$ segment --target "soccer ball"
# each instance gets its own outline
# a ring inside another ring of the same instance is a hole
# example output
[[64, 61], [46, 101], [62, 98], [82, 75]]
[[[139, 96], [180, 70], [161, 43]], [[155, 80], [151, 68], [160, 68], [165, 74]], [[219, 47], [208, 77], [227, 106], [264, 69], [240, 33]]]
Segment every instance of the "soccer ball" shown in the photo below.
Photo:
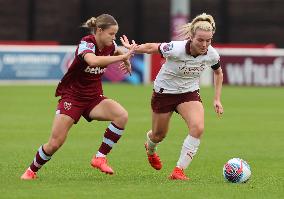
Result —
[[244, 183], [248, 181], [251, 175], [251, 172], [250, 167], [247, 162], [239, 158], [232, 158], [224, 165], [223, 170], [223, 175], [226, 181], [233, 183]]

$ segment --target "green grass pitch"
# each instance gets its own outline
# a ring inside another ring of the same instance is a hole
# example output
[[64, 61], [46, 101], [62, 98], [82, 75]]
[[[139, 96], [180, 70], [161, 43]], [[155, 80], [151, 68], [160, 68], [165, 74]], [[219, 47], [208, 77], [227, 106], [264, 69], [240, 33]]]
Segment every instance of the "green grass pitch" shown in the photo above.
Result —
[[[38, 179], [34, 181], [20, 181], [20, 176], [31, 162], [38, 147], [48, 139], [57, 101], [54, 97], [55, 86], [0, 86], [0, 174], [0, 198], [7, 199], [11, 198], [24, 199], [38, 198], [43, 199], [57, 198], [61, 199], [96, 198], [120, 199], [138, 198], [232, 198], [284, 198], [284, 88], [240, 87], [223, 87], [222, 100], [225, 112], [222, 118], [218, 119], [213, 110], [212, 100], [214, 93], [213, 88], [201, 88], [201, 94], [205, 109], [205, 130], [198, 153], [186, 173], [192, 180], [185, 182], [171, 181], [167, 178], [175, 165], [179, 155], [181, 145], [187, 133], [186, 125], [178, 115], [174, 114], [170, 124], [170, 129], [167, 137], [157, 148], [164, 165], [161, 171], [153, 170], [148, 164], [144, 149], [145, 133], [151, 126], [150, 101], [152, 86], [137, 86], [121, 84], [104, 84], [105, 95], [120, 102], [129, 111], [129, 122], [122, 138], [108, 157], [110, 164], [117, 173], [113, 176], [109, 176], [91, 168], [89, 163], [92, 156], [97, 150], [102, 140], [102, 135], [109, 122], [87, 122], [81, 118], [80, 122], [72, 128], [65, 144], [41, 170], [38, 174]], [[234, 157], [241, 157], [250, 164], [252, 171], [252, 176], [249, 182], [245, 184], [232, 184], [224, 182], [222, 174], [222, 167], [227, 160]]]

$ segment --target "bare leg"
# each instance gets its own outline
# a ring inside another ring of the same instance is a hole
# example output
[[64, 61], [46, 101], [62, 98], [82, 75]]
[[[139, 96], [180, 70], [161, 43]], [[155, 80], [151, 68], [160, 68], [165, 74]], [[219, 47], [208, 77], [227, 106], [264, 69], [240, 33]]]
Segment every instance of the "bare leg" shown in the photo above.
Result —
[[74, 120], [70, 117], [66, 115], [62, 114], [55, 116], [53, 123], [51, 135], [48, 142], [47, 143], [43, 145], [43, 148], [46, 153], [50, 155], [52, 155], [62, 146], [65, 141], [70, 128], [71, 128], [74, 122]]
[[111, 151], [113, 147], [118, 141], [122, 135], [125, 127], [128, 120], [128, 113], [120, 104], [113, 100], [109, 99], [105, 99], [96, 106], [93, 109], [90, 113], [90, 118], [101, 121], [112, 121], [106, 129], [104, 134], [102, 143], [98, 150], [96, 154], [92, 159], [91, 164], [94, 168], [98, 168], [103, 172], [109, 174], [113, 174], [114, 172], [111, 167], [107, 165], [106, 155]]
[[37, 152], [33, 161], [30, 166], [21, 177], [21, 179], [27, 180], [31, 180], [36, 178], [36, 173], [44, 164], [50, 160], [52, 155], [61, 147], [65, 140], [67, 136], [68, 132], [72, 125], [73, 125], [74, 121], [71, 117], [70, 117], [66, 115], [60, 114], [55, 116], [53, 123], [51, 134], [49, 141], [45, 144], [41, 146], [40, 147]]
[[169, 122], [172, 115], [172, 112], [166, 113], [156, 113], [152, 112], [152, 130], [148, 131], [147, 136], [147, 144], [148, 152], [150, 155], [155, 153], [156, 147], [156, 145], [160, 142], [165, 138], [168, 131], [169, 126]]

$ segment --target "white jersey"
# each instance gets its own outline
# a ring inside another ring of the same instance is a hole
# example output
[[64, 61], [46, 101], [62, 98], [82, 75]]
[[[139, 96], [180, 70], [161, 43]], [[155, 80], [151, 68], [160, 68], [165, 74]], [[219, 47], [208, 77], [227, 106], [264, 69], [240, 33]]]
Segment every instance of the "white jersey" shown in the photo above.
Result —
[[186, 53], [186, 45], [188, 41], [184, 40], [185, 41], [172, 41], [169, 43], [162, 43], [159, 47], [159, 49], [164, 58], [166, 58], [166, 62], [162, 66], [154, 82], [154, 88], [155, 92], [176, 94], [181, 93], [191, 92], [199, 89], [199, 79], [202, 72], [207, 68], [215, 65], [219, 63], [220, 56], [214, 48], [210, 45], [206, 54], [194, 57]]

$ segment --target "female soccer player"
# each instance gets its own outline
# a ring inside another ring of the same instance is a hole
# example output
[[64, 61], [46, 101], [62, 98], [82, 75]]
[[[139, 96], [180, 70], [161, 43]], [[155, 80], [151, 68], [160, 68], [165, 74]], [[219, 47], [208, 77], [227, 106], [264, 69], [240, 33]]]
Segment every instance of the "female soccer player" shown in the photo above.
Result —
[[50, 137], [47, 143], [39, 147], [34, 159], [30, 166], [21, 177], [21, 179], [28, 180], [36, 178], [36, 173], [46, 162], [50, 160], [52, 155], [62, 146], [72, 125], [77, 123], [82, 115], [89, 122], [93, 120], [104, 121], [112, 121], [105, 131], [102, 143], [98, 151], [91, 161], [91, 165], [105, 173], [110, 174], [114, 173], [113, 169], [107, 164], [106, 156], [110, 151], [115, 143], [120, 139], [128, 119], [128, 113], [120, 104], [115, 101], [104, 96], [103, 94], [101, 78], [108, 65], [115, 62], [122, 61], [121, 68], [124, 72], [131, 72], [131, 65], [129, 60], [133, 53], [134, 47], [137, 45], [132, 45], [127, 53], [123, 53], [117, 47], [114, 41], [118, 28], [118, 23], [111, 15], [103, 14], [96, 18], [94, 17], [90, 18], [83, 26], [89, 28], [92, 34], [82, 38], [76, 50], [74, 59], [70, 67], [58, 85], [55, 96], [61, 96], [58, 104], [56, 114], [54, 119]]
[[[211, 45], [212, 38], [215, 31], [215, 23], [212, 16], [204, 13], [191, 20], [193, 21], [181, 27], [180, 34], [186, 40], [180, 41], [172, 41], [168, 43], [147, 43], [136, 46], [135, 52], [140, 53], [160, 53], [167, 60], [162, 66], [154, 82], [154, 90], [151, 101], [152, 113], [152, 128], [147, 134], [147, 139], [145, 145], [150, 165], [158, 171], [163, 167], [159, 157], [156, 152], [156, 145], [163, 140], [167, 133], [170, 119], [174, 111], [180, 114], [186, 123], [189, 130], [189, 133], [185, 139], [182, 146], [180, 156], [176, 166], [169, 177], [170, 179], [185, 180], [190, 179], [184, 174], [184, 170], [188, 167], [197, 151], [200, 143], [200, 139], [204, 129], [204, 111], [199, 92], [199, 79], [202, 71], [209, 67], [213, 68], [214, 74], [215, 95], [213, 103], [215, 111], [219, 116], [223, 113], [223, 108], [220, 100], [222, 87], [223, 75], [219, 60], [220, 58], [217, 52]], [[131, 49], [131, 46], [126, 35], [120, 38], [122, 43], [126, 48]], [[135, 44], [134, 39], [131, 44]]]

